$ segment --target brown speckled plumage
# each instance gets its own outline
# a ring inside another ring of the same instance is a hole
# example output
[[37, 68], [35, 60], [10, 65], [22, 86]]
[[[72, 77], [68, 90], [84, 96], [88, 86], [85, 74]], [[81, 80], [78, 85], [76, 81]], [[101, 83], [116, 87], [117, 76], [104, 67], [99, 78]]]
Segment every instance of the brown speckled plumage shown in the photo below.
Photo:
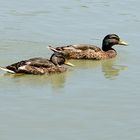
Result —
[[99, 47], [93, 45], [85, 44], [70, 45], [61, 47], [56, 47], [56, 50], [60, 51], [66, 54], [67, 54], [67, 58], [70, 59], [91, 59], [98, 60], [112, 58], [116, 56], [117, 54], [117, 52], [111, 47], [114, 45], [127, 45], [127, 43], [124, 43], [126, 42], [120, 40], [120, 39], [117, 35], [113, 34], [110, 34], [108, 35], [103, 39], [102, 48], [101, 50]]
[[[32, 58], [28, 60], [21, 61], [5, 67], [6, 68], [0, 67], [0, 68], [5, 71], [13, 73], [17, 73], [32, 74], [36, 74], [34, 75], [41, 74], [39, 75], [44, 74], [57, 73], [64, 72], [68, 69], [62, 65], [65, 64], [65, 60], [64, 56], [62, 55], [64, 54], [55, 53], [51, 56], [50, 60], [43, 58]], [[67, 65], [71, 65], [69, 64], [67, 64], [66, 62]]]

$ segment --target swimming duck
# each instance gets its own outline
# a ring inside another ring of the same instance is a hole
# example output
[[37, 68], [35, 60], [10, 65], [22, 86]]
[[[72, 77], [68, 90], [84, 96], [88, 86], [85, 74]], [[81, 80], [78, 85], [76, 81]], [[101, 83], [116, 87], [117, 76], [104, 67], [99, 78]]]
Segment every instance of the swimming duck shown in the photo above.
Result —
[[101, 49], [98, 47], [94, 45], [83, 44], [71, 45], [60, 47], [56, 47], [56, 50], [61, 51], [67, 54], [67, 58], [70, 59], [93, 59], [98, 60], [112, 58], [116, 56], [117, 54], [117, 53], [113, 47], [112, 49], [113, 45], [125, 45], [123, 46], [129, 45], [126, 42], [122, 41], [118, 35], [114, 34], [108, 34], [108, 35], [104, 37], [102, 44], [102, 49]]
[[[71, 66], [75, 66], [74, 65], [68, 62], [66, 62], [65, 57], [63, 54], [64, 53], [60, 53], [58, 51], [54, 52], [50, 58], [50, 60], [47, 60], [49, 59], [38, 57], [40, 58], [33, 58], [26, 60], [21, 61], [5, 67], [0, 67], [0, 69], [10, 73], [16, 74], [15, 73], [29, 74], [33, 74], [37, 75], [38, 74], [43, 75], [41, 74], [57, 73], [64, 72], [68, 69], [66, 67], [62, 66], [63, 64]], [[55, 49], [51, 49], [54, 51], [55, 51]]]

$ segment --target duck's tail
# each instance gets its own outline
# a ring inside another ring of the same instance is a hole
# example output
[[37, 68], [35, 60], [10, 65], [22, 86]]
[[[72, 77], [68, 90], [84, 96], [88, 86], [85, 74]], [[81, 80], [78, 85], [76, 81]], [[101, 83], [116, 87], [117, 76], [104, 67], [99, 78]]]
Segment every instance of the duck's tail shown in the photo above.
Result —
[[55, 53], [57, 53], [61, 54], [66, 58], [68, 58], [69, 54], [66, 52], [61, 50], [57, 50], [57, 49], [51, 46], [47, 47]]
[[54, 52], [61, 53], [62, 53], [62, 52], [49, 45], [48, 48]]
[[1, 70], [14, 74], [15, 74], [15, 72], [4, 67], [0, 67]]

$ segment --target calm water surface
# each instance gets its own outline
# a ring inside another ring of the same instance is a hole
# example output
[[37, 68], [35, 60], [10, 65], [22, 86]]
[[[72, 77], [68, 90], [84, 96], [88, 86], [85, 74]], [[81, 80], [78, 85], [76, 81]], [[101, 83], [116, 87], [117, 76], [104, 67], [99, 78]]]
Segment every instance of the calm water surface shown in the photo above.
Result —
[[119, 55], [114, 59], [102, 61], [70, 61], [76, 65], [76, 68], [71, 68], [66, 72], [62, 74], [56, 74], [48, 76], [16, 75], [6, 74], [0, 70], [0, 139], [3, 140], [77, 140], [140, 140], [140, 61], [140, 48], [139, 44], [140, 34], [140, 0], [134, 0], [115, 1], [109, 0], [70, 0], [72, 1], [62, 0], [57, 1], [55, 0], [0, 0], [0, 65], [3, 66], [16, 62], [23, 59], [40, 56], [49, 58], [51, 53], [47, 48], [48, 45], [58, 46], [62, 45], [80, 43], [85, 43], [101, 45], [103, 37], [109, 33], [115, 33], [125, 40], [129, 43], [129, 47], [114, 46]]

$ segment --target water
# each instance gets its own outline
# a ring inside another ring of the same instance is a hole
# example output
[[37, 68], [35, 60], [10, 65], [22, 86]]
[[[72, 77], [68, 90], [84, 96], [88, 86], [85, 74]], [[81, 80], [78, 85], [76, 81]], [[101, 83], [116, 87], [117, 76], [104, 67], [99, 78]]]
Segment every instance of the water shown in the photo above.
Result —
[[136, 0], [113, 1], [109, 0], [70, 0], [72, 1], [61, 0], [57, 1], [53, 0], [26, 0], [22, 1], [18, 0], [0, 0], [0, 65], [3, 66], [28, 58], [40, 56], [49, 58], [51, 53], [47, 48], [48, 45], [59, 46], [68, 44], [83, 43], [95, 44], [101, 47], [102, 38], [109, 33], [115, 33], [125, 40], [129, 43], [129, 47], [114, 46], [118, 53], [117, 57], [111, 60], [99, 61], [70, 61], [76, 65], [76, 67], [70, 68], [66, 73], [47, 76], [37, 76], [27, 75], [23, 76], [19, 75], [15, 76], [0, 71], [0, 139], [3, 140], [57, 140], [94, 140], [140, 140], [140, 89], [139, 85], [140, 81], [140, 57], [139, 53], [140, 49], [139, 45], [140, 21], [139, 7], [140, 1]]

